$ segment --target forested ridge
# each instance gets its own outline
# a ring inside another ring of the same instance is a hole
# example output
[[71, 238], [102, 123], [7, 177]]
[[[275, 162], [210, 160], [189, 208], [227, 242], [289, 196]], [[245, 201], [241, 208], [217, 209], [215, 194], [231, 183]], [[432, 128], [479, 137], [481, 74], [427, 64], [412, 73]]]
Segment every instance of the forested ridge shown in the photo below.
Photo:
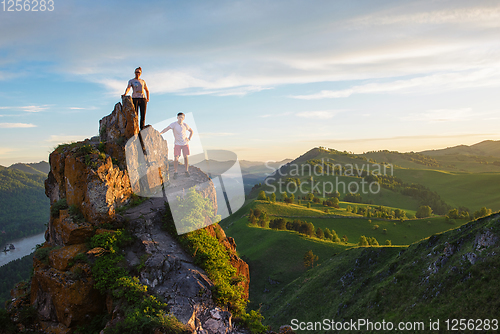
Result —
[[4, 308], [5, 301], [11, 298], [10, 293], [11, 289], [20, 281], [27, 280], [30, 276], [33, 269], [33, 253], [23, 257], [19, 259], [14, 260], [0, 267], [0, 308]]
[[10, 240], [39, 233], [44, 231], [49, 218], [49, 200], [45, 194], [44, 185], [45, 175], [32, 174], [13, 169], [0, 169], [0, 247], [3, 247]]

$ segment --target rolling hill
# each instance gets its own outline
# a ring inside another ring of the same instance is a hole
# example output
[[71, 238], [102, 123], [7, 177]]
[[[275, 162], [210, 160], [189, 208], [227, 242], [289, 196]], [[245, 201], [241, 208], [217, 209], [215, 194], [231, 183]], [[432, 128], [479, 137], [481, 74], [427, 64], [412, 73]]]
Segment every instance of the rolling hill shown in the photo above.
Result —
[[50, 166], [47, 162], [43, 161], [42, 161], [38, 163], [19, 163], [13, 164], [7, 168], [12, 169], [16, 169], [22, 171], [26, 173], [37, 174], [42, 174], [46, 176], [49, 172], [50, 168]]
[[466, 155], [487, 156], [500, 157], [500, 141], [486, 140], [469, 146], [467, 145], [460, 145], [443, 149], [430, 150], [419, 152], [419, 153], [430, 156], [454, 155], [459, 154]]
[[[431, 333], [431, 320], [435, 332], [451, 331], [452, 327], [461, 332], [491, 331], [495, 326], [498, 330], [498, 311], [500, 307], [500, 296], [497, 288], [500, 283], [500, 246], [499, 242], [500, 218], [498, 214], [466, 224], [458, 229], [433, 236], [407, 247], [356, 247], [336, 255], [332, 254], [320, 264], [289, 283], [273, 288], [278, 290], [266, 305], [267, 309], [263, 312], [271, 325], [291, 323], [292, 319], [297, 319], [296, 323], [305, 322], [302, 329], [308, 329], [307, 323], [329, 319], [340, 321], [348, 319], [368, 319], [374, 322], [392, 323], [396, 329], [400, 322], [416, 331], [417, 327]], [[451, 319], [467, 319], [470, 327], [460, 328], [460, 322]], [[374, 328], [358, 327], [361, 332], [377, 332]], [[326, 328], [321, 331], [317, 329], [298, 332], [323, 332]], [[439, 326], [435, 323], [440, 319]]]
[[[243, 208], [220, 223], [227, 235], [235, 238], [239, 254], [250, 264], [250, 306], [261, 311], [265, 319], [264, 323], [275, 329], [296, 319], [297, 332], [318, 333], [327, 331], [308, 328], [308, 321], [355, 319], [386, 320], [394, 323], [405, 322], [423, 326], [428, 331], [440, 319], [440, 332], [454, 325], [451, 321], [443, 323], [446, 319], [494, 319], [498, 313], [498, 305], [490, 300], [500, 297], [494, 286], [498, 284], [500, 235], [500, 213], [473, 221], [465, 219], [451, 219], [436, 215], [422, 219], [414, 219], [415, 212], [424, 199], [444, 202], [448, 208], [468, 207], [471, 213], [483, 206], [496, 210], [500, 210], [499, 185], [500, 171], [481, 172], [484, 164], [474, 156], [467, 156], [470, 167], [467, 172], [444, 168], [440, 156], [381, 151], [371, 155], [360, 155], [323, 148], [314, 148], [282, 167], [251, 191]], [[326, 206], [326, 201], [331, 200], [334, 192], [312, 187], [310, 181], [355, 183], [359, 186], [368, 175], [367, 168], [389, 166], [386, 158], [397, 158], [399, 163], [377, 178], [382, 186], [378, 193], [361, 194], [361, 203], [343, 200], [349, 191], [339, 190], [340, 200], [338, 208]], [[271, 229], [259, 222], [253, 226], [248, 215], [256, 210], [265, 213], [269, 224], [276, 219], [284, 219], [287, 227], [283, 230]], [[287, 228], [294, 221], [305, 221], [313, 224], [316, 233], [309, 236]], [[309, 249], [318, 257], [315, 267], [310, 270], [304, 266], [304, 256]], [[333, 230], [344, 241], [336, 242], [320, 237], [318, 229], [324, 230]], [[352, 165], [354, 176], [332, 172], [335, 165], [340, 166]], [[280, 181], [286, 186], [294, 184], [300, 191], [289, 191], [286, 197], [277, 189]], [[277, 202], [256, 199], [262, 191], [275, 192]], [[379, 246], [359, 246], [363, 236], [378, 241]], [[405, 212], [405, 219], [396, 219], [395, 211]], [[312, 191], [318, 202], [304, 196]], [[293, 193], [293, 203], [282, 202]], [[301, 168], [309, 164], [313, 172]], [[391, 245], [385, 246], [387, 239]]]

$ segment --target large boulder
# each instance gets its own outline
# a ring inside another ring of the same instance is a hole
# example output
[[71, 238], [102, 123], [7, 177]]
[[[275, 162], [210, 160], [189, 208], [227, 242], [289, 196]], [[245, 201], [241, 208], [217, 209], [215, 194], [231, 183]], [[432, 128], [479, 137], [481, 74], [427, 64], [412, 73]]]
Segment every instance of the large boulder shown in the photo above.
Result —
[[98, 151], [99, 143], [87, 140], [69, 145], [62, 146], [52, 152], [49, 158], [50, 164], [54, 163], [54, 169], [52, 166], [45, 184], [46, 192], [53, 206], [57, 200], [66, 199], [68, 206], [75, 206], [89, 223], [96, 224], [109, 221], [114, 219], [116, 207], [126, 204], [132, 193], [127, 172], [114, 165], [110, 156]]
[[116, 142], [125, 138], [125, 142], [123, 144], [131, 137], [139, 133], [139, 128], [137, 115], [133, 103], [131, 96], [122, 96], [122, 103], [117, 103], [114, 108], [113, 112], [109, 115], [101, 119], [99, 123], [100, 127], [99, 129], [100, 141], [105, 142]]
[[152, 126], [148, 126], [129, 139], [125, 147], [126, 155], [126, 163], [132, 189], [137, 195], [148, 197], [158, 194], [162, 197], [161, 189], [163, 185], [168, 185], [169, 178], [168, 146], [166, 141]]
[[113, 112], [109, 115], [101, 119], [99, 123], [99, 127], [100, 141], [104, 143], [106, 148], [106, 152], [112, 157], [115, 158], [122, 167], [126, 166], [125, 163], [125, 144], [128, 139], [139, 133], [138, 119], [132, 100], [131, 96], [122, 96], [122, 103], [117, 103], [114, 108]]

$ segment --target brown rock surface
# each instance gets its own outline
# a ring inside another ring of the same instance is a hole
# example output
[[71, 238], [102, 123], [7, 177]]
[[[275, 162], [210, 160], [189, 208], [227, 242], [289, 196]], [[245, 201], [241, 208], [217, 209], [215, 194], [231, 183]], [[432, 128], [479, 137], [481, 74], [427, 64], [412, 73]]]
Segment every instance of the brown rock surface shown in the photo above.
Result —
[[62, 271], [66, 271], [69, 267], [69, 265], [74, 259], [78, 254], [86, 252], [87, 248], [86, 244], [74, 244], [76, 245], [71, 245], [56, 249], [51, 251], [49, 255], [49, 265], [56, 269]]
[[45, 183], [46, 193], [51, 200], [51, 206], [58, 200], [65, 198], [69, 206], [74, 205], [80, 210], [87, 221], [93, 224], [100, 224], [114, 219], [116, 207], [125, 204], [132, 193], [127, 173], [117, 166], [113, 165], [111, 157], [107, 156], [103, 153], [97, 155], [97, 143], [89, 141], [84, 141], [61, 148], [53, 152], [50, 156], [50, 163], [54, 162], [56, 167], [52, 168]]
[[[115, 105], [113, 112], [109, 115], [101, 119], [99, 123], [99, 128], [100, 140], [103, 142], [115, 142], [123, 138], [127, 140], [133, 136], [139, 133], [138, 119], [131, 96], [122, 96], [122, 102]], [[122, 142], [122, 146], [126, 142]]]
[[[47, 267], [38, 261], [34, 261], [34, 273], [31, 284], [31, 304], [37, 309], [42, 321], [62, 323], [64, 326], [68, 327], [85, 324], [91, 317], [101, 313], [105, 310], [105, 299], [94, 287], [94, 280], [90, 277], [77, 277], [71, 272], [64, 272], [51, 267]], [[90, 268], [85, 268], [82, 272], [90, 272]], [[89, 265], [85, 264], [84, 267]]]
[[86, 240], [94, 234], [92, 225], [85, 222], [78, 223], [73, 221], [68, 212], [68, 210], [61, 210], [58, 218], [51, 217], [49, 224], [49, 231], [50, 241], [52, 244], [61, 246], [64, 245], [80, 244], [86, 242]]

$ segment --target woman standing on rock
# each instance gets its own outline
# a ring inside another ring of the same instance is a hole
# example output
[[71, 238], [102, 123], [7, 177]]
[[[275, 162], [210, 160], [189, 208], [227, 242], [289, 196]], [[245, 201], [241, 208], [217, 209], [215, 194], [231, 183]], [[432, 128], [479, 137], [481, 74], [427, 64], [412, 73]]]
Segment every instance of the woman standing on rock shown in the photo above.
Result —
[[142, 71], [141, 67], [135, 68], [135, 78], [128, 81], [128, 85], [124, 94], [126, 96], [131, 86], [133, 90], [132, 97], [133, 101], [137, 115], [139, 115], [139, 108], [141, 109], [140, 114], [140, 129], [142, 130], [145, 125], [145, 121], [147, 102], [149, 102], [149, 91], [147, 87], [146, 82], [140, 78]]

